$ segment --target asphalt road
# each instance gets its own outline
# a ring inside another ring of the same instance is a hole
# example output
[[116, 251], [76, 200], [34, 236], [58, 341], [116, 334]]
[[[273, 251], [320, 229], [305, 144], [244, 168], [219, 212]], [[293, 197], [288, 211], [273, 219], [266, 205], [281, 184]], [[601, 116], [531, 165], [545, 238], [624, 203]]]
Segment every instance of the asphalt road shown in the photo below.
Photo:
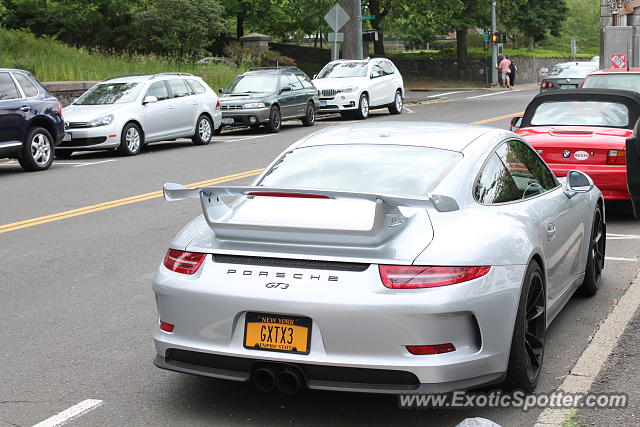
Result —
[[[452, 426], [466, 417], [482, 416], [503, 425], [532, 425], [540, 411], [512, 409], [400, 410], [393, 396], [306, 391], [293, 396], [261, 393], [246, 385], [161, 371], [151, 364], [155, 351], [151, 336], [157, 321], [150, 281], [176, 231], [201, 211], [197, 203], [165, 203], [157, 192], [165, 182], [192, 183], [218, 178], [217, 183], [244, 184], [289, 144], [312, 131], [344, 123], [338, 118], [322, 118], [312, 129], [288, 122], [277, 136], [245, 130], [226, 132], [209, 146], [193, 146], [188, 141], [150, 145], [138, 157], [118, 157], [109, 153], [82, 153], [67, 161], [58, 161], [45, 173], [24, 173], [13, 163], [0, 164], [0, 347], [0, 425], [33, 425], [86, 399], [101, 399], [104, 405], [72, 421], [68, 425], [107, 426], [244, 424], [367, 425], [387, 424]], [[537, 391], [554, 391], [584, 348], [591, 335], [636, 273], [638, 262], [630, 260], [639, 254], [639, 239], [609, 239], [606, 255], [627, 260], [608, 260], [599, 294], [592, 299], [574, 298], [549, 328], [543, 376]], [[536, 91], [473, 92], [413, 94], [404, 114], [392, 117], [384, 111], [374, 111], [370, 120], [477, 122], [522, 111]], [[626, 204], [607, 204], [608, 233], [640, 236], [640, 225], [632, 221]], [[508, 127], [509, 118], [486, 122], [490, 126]]]

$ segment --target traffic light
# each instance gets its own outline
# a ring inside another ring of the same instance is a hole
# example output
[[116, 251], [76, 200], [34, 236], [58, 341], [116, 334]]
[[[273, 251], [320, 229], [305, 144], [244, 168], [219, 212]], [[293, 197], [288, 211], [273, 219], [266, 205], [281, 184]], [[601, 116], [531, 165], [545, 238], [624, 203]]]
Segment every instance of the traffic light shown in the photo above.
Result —
[[496, 32], [495, 33], [491, 33], [490, 37], [490, 41], [493, 43], [501, 43], [503, 42], [502, 37], [502, 33]]

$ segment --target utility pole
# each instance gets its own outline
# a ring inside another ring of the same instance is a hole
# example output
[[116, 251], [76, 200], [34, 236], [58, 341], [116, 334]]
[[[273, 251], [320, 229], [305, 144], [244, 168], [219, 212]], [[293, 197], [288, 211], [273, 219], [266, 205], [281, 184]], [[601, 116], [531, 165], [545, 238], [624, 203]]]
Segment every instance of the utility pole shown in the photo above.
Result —
[[363, 54], [363, 46], [362, 23], [362, 9], [361, 0], [354, 0], [355, 4], [356, 22], [356, 59], [363, 59], [364, 55]]
[[[496, 67], [497, 65], [497, 43], [492, 42], [491, 69], [492, 77], [491, 82], [491, 86], [498, 86], [498, 71]], [[497, 33], [496, 14], [496, 0], [491, 0], [491, 28], [492, 34]]]

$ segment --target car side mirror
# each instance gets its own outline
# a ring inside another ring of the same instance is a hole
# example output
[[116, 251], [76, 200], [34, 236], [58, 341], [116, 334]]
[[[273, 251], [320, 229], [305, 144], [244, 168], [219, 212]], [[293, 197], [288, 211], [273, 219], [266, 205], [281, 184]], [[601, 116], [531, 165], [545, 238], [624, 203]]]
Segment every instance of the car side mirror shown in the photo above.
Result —
[[151, 103], [153, 103], [158, 102], [158, 101], [157, 97], [153, 96], [145, 96], [142, 103], [144, 105]]
[[290, 86], [286, 86], [282, 87], [280, 92], [283, 93], [283, 92], [287, 92], [292, 90]]
[[589, 192], [593, 189], [594, 185], [593, 180], [585, 173], [581, 171], [576, 170], [572, 170], [568, 172], [565, 183], [564, 190], [565, 196], [566, 194], [569, 199], [579, 193], [585, 193]]
[[313, 77], [313, 79], [316, 79], [317, 78], [317, 74], [314, 74]]
[[375, 77], [373, 73], [371, 74], [370, 75], [370, 79], [376, 78]]
[[219, 91], [220, 94], [224, 94], [225, 93], [225, 89], [224, 88], [220, 88]]
[[511, 132], [518, 130], [521, 126], [522, 121], [523, 117], [521, 116], [517, 116], [519, 117], [514, 117], [511, 119], [510, 126], [510, 131], [513, 131]]

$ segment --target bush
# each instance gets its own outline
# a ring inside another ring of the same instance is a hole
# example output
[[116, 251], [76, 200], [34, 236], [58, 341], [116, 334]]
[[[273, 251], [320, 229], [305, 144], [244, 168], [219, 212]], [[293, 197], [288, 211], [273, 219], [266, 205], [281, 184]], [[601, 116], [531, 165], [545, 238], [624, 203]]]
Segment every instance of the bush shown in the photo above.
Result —
[[296, 64], [295, 60], [271, 50], [256, 50], [258, 49], [243, 48], [239, 43], [233, 43], [225, 48], [225, 53], [237, 66], [256, 67], [289, 66], [293, 66]]

